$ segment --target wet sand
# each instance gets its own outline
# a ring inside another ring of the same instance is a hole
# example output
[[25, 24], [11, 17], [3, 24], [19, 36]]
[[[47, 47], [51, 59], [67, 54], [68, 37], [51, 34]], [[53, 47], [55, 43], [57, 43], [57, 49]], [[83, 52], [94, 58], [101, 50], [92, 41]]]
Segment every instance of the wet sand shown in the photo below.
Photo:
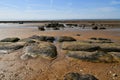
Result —
[[[20, 57], [23, 54], [22, 49], [12, 53], [3, 55], [0, 55], [0, 80], [63, 80], [64, 74], [71, 72], [76, 72], [84, 74], [91, 74], [98, 78], [100, 80], [120, 80], [120, 64], [118, 63], [96, 63], [86, 62], [78, 60], [74, 60], [67, 57], [66, 57], [64, 52], [60, 50], [58, 50], [58, 56], [55, 60], [51, 61], [41, 58], [32, 59], [25, 61], [21, 60]], [[38, 31], [38, 29], [36, 28], [31, 27], [27, 28], [26, 27], [18, 28], [19, 27], [10, 28], [6, 27], [8, 28], [0, 28], [0, 39], [2, 39], [8, 37], [14, 37], [25, 38], [29, 37], [33, 35], [38, 35], [53, 36], [57, 37], [58, 36], [71, 36], [77, 39], [78, 40], [87, 40], [92, 37], [97, 37], [108, 38], [119, 43], [120, 41], [120, 29], [110, 30], [112, 29], [104, 30], [92, 30], [84, 29], [86, 30], [78, 29], [69, 30], [51, 31]], [[114, 77], [113, 79], [113, 74], [117, 74], [117, 77]], [[80, 34], [82, 36], [76, 36], [76, 34]], [[56, 44], [56, 46], [60, 46], [60, 44]]]

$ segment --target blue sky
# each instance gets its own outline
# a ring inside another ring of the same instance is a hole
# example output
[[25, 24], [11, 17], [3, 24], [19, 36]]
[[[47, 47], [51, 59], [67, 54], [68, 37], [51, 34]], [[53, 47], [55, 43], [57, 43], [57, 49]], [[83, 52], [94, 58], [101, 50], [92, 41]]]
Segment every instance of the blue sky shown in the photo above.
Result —
[[0, 3], [0, 20], [40, 20], [63, 19], [120, 19], [120, 0], [1, 0]]

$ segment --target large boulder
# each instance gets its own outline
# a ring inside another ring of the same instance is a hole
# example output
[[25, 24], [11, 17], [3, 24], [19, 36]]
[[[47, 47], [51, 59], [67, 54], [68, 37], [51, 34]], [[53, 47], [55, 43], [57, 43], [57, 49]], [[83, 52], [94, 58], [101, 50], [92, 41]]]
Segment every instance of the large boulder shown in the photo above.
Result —
[[99, 50], [101, 48], [98, 46], [90, 43], [84, 42], [63, 42], [62, 47], [63, 50], [78, 51], [91, 51], [89, 52]]
[[40, 56], [44, 58], [51, 59], [53, 59], [57, 57], [57, 51], [56, 47], [52, 44], [48, 42], [41, 42], [37, 43], [34, 43], [29, 45], [25, 47], [24, 48], [23, 52], [25, 53], [21, 56], [21, 59], [25, 60], [29, 57], [34, 57], [32, 58]]
[[14, 37], [12, 38], [6, 38], [1, 40], [0, 42], [16, 42], [20, 40], [20, 38]]
[[68, 36], [61, 36], [56, 39], [60, 42], [68, 42], [75, 41], [77, 40], [73, 38]]
[[64, 80], [99, 80], [97, 78], [92, 75], [88, 74], [84, 74], [84, 75], [78, 73], [70, 72], [72, 73], [68, 73], [64, 76]]

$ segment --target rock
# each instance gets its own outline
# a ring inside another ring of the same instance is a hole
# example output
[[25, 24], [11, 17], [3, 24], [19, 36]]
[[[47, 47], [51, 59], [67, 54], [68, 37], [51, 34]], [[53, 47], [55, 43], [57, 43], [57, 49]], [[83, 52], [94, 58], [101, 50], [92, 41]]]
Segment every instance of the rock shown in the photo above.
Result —
[[1, 42], [16, 42], [20, 40], [19, 38], [15, 37], [11, 38], [6, 38], [0, 41]]
[[29, 39], [33, 39], [41, 41], [45, 41], [46, 36], [45, 38], [45, 36], [40, 36], [34, 35], [28, 38]]
[[49, 42], [51, 42], [55, 41], [55, 38], [51, 36], [46, 36], [45, 40]]
[[42, 31], [46, 31], [45, 30], [44, 26], [38, 26], [38, 30]]
[[67, 41], [68, 42], [75, 41], [77, 40], [71, 37], [65, 36], [60, 36], [59, 38], [58, 36], [58, 41], [61, 42]]
[[[42, 58], [53, 59], [57, 57], [57, 52], [56, 48], [53, 44], [46, 42], [39, 42], [41, 43], [37, 43], [31, 44], [25, 47], [23, 51], [25, 52], [23, 53], [27, 54], [27, 56], [34, 57], [32, 58], [39, 56], [44, 57]], [[25, 55], [25, 56], [26, 56], [26, 55]]]
[[20, 58], [23, 60], [27, 60], [32, 57], [27, 54], [23, 54]]
[[95, 51], [100, 49], [100, 47], [96, 45], [90, 43], [82, 42], [63, 42], [62, 47], [63, 50], [78, 51]]
[[5, 54], [7, 54], [13, 51], [20, 49], [24, 47], [25, 43], [10, 43], [6, 44], [7, 43], [0, 45], [0, 53]]
[[32, 39], [40, 41], [45, 41], [52, 42], [56, 39], [54, 37], [50, 36], [41, 36], [33, 35], [33, 36], [28, 38], [27, 40], [31, 40]]
[[99, 28], [100, 30], [107, 29], [105, 27], [101, 27]]
[[64, 80], [99, 80], [92, 75], [88, 74], [83, 75], [78, 73], [74, 73], [73, 72], [69, 73], [64, 76]]
[[60, 28], [58, 27], [53, 27], [53, 30], [60, 30]]
[[82, 36], [80, 34], [76, 34], [76, 36]]
[[107, 52], [120, 52], [120, 45], [115, 43], [111, 43], [107, 44], [109, 43], [106, 43], [102, 44], [98, 44], [96, 45], [100, 46], [101, 50]]
[[114, 60], [112, 56], [111, 55], [101, 51], [90, 52], [80, 51], [68, 51], [66, 55], [72, 58], [79, 59], [84, 61], [97, 62], [102, 62], [109, 63], [114, 62]]
[[113, 43], [111, 39], [103, 38], [96, 38], [92, 37], [91, 39], [90, 37], [91, 43]]
[[98, 28], [99, 27], [95, 26], [91, 28], [94, 30], [97, 30]]
[[115, 43], [103, 43], [105, 44], [95, 43], [86, 42], [84, 41], [85, 42], [79, 41], [75, 41], [77, 42], [63, 42], [62, 45], [62, 49], [65, 50], [78, 51], [89, 51], [89, 52], [98, 50], [106, 52], [120, 52], [120, 45]]
[[109, 52], [110, 56], [111, 54], [115, 60], [115, 61], [120, 62], [120, 52]]

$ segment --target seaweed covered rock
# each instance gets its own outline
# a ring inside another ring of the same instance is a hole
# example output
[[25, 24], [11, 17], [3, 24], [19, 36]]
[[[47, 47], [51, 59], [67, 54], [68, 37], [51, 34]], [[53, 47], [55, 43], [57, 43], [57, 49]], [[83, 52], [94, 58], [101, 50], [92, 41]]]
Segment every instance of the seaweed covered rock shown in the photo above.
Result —
[[59, 36], [57, 40], [60, 42], [64, 42], [64, 41], [68, 42], [75, 41], [77, 40], [73, 38], [68, 36], [60, 36], [60, 38]]
[[117, 61], [113, 58], [113, 56], [105, 52], [99, 51], [92, 52], [80, 51], [68, 51], [67, 53], [67, 57], [68, 56], [72, 58], [79, 59], [84, 61], [97, 62], [102, 62], [109, 63]]
[[120, 44], [115, 43], [111, 43], [107, 44], [109, 43], [106, 43], [102, 44], [97, 44], [99, 47], [100, 45], [101, 51], [110, 52], [120, 52]]
[[17, 42], [21, 39], [20, 38], [14, 37], [12, 38], [6, 38], [0, 41], [1, 42]]
[[63, 50], [78, 51], [91, 51], [89, 52], [93, 51], [97, 51], [96, 50], [100, 49], [100, 47], [96, 45], [90, 43], [82, 42], [63, 42], [62, 47]]
[[70, 72], [72, 73], [68, 73], [64, 76], [64, 80], [99, 80], [97, 78], [92, 75], [88, 74], [83, 75], [78, 73]]
[[45, 31], [45, 30], [44, 26], [38, 26], [38, 30], [41, 31]]
[[5, 53], [3, 54], [8, 53], [9, 53], [16, 50], [20, 49], [24, 47], [25, 43], [21, 43], [19, 42], [17, 43], [1, 43], [0, 46], [0, 53]]
[[[32, 57], [33, 59], [34, 57], [40, 56], [44, 58], [47, 58], [47, 59], [53, 59], [57, 57], [57, 51], [55, 46], [52, 44], [48, 42], [39, 42], [39, 43], [30, 44], [30, 45], [28, 45], [28, 46], [24, 47], [24, 50], [23, 50], [24, 54], [21, 56], [21, 59], [25, 60], [24, 59], [27, 59], [28, 57]], [[27, 57], [27, 58], [26, 58]]]

